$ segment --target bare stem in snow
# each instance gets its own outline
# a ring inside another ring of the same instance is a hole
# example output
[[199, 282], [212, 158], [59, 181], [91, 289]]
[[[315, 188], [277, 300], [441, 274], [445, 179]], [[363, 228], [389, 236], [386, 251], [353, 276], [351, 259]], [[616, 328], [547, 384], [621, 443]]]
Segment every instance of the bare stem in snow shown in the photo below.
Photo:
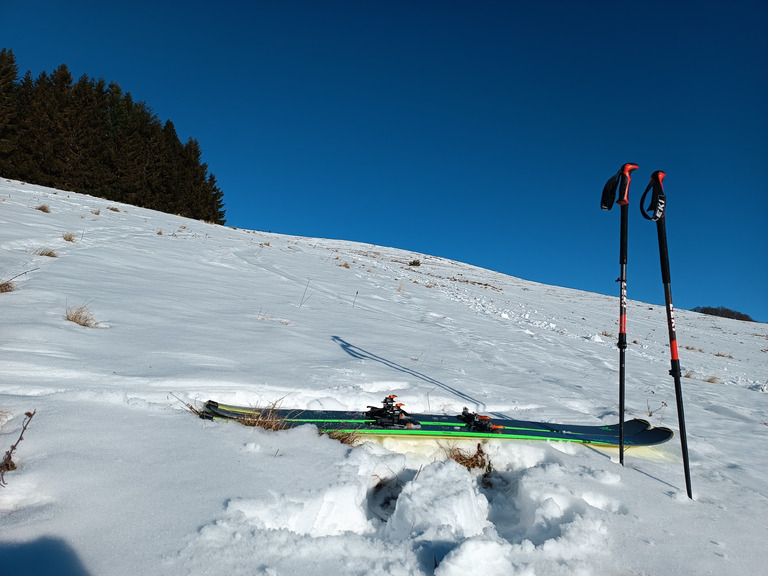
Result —
[[29, 423], [36, 412], [36, 410], [25, 413], [25, 417], [19, 437], [6, 453], [0, 465], [0, 486], [6, 486], [6, 482], [4, 478], [5, 472], [16, 469], [16, 464], [12, 461], [12, 456], [18, 445], [23, 439], [23, 435], [26, 430]]

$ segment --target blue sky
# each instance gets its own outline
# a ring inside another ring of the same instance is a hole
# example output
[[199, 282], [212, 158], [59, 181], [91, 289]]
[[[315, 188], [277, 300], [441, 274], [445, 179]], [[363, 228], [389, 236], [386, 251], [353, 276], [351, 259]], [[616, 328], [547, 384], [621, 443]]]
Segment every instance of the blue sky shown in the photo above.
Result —
[[601, 186], [625, 162], [637, 163], [630, 193], [628, 298], [664, 304], [655, 226], [641, 218], [637, 204], [653, 170], [664, 170], [673, 295], [676, 308], [724, 305], [768, 322], [768, 34], [768, 4], [763, 0], [717, 2], [663, 1], [317, 0], [66, 2], [42, 0], [34, 2], [0, 2], [0, 47], [13, 49], [21, 74], [29, 70], [36, 76], [66, 62], [75, 78], [84, 74], [114, 82], [150, 106], [162, 121], [171, 119], [182, 139], [195, 137], [225, 196], [227, 224], [237, 227], [394, 246], [468, 262], [530, 280], [613, 295], [618, 294], [619, 210], [600, 211]]

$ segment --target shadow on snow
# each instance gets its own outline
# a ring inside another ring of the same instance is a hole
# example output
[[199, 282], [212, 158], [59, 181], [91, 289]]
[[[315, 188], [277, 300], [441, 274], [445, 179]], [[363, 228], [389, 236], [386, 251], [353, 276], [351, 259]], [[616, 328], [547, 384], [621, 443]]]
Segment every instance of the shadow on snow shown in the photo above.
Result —
[[6, 542], [0, 542], [0, 566], [2, 566], [2, 574], [55, 574], [59, 576], [91, 576], [73, 549], [63, 539], [52, 537], [42, 537], [33, 541], [16, 543]]
[[469, 403], [474, 404], [476, 410], [484, 409], [485, 403], [433, 378], [387, 359], [367, 351], [359, 347], [349, 343], [337, 336], [332, 336], [332, 340], [336, 343], [348, 354], [354, 358], [372, 360], [380, 363], [392, 369], [409, 375], [426, 382], [434, 385], [456, 396]]

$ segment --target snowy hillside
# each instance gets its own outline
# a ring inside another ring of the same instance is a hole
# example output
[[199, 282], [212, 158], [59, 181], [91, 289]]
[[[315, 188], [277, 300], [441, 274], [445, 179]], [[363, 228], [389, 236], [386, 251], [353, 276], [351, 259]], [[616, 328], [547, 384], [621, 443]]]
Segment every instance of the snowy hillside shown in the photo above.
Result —
[[[686, 498], [678, 439], [651, 449], [628, 449], [622, 468], [617, 452], [561, 443], [491, 440], [484, 446], [495, 469], [485, 480], [446, 458], [446, 442], [387, 440], [348, 447], [307, 427], [279, 432], [197, 419], [183, 405], [208, 400], [258, 406], [278, 401], [285, 407], [362, 409], [393, 393], [411, 411], [459, 413], [464, 405], [479, 412], [526, 419], [585, 424], [617, 422], [618, 298], [533, 283], [456, 262], [378, 246], [230, 229], [85, 196], [1, 179], [0, 184], [0, 282], [12, 279], [13, 291], [0, 293], [0, 438], [6, 449], [18, 439], [26, 411], [36, 410], [0, 491], [0, 574], [115, 575], [152, 574], [266, 574], [606, 575], [761, 574], [768, 560], [768, 326], [677, 311], [694, 500]], [[664, 308], [629, 301], [626, 415], [678, 429]], [[93, 316], [90, 328], [66, 320], [65, 314], [81, 307]]]

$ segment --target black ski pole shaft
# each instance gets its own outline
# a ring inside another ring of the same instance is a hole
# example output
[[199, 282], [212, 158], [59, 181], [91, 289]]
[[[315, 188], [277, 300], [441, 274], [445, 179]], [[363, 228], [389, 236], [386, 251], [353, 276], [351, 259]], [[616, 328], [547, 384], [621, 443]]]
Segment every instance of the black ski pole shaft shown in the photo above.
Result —
[[627, 340], [626, 327], [627, 303], [627, 264], [629, 187], [631, 180], [631, 173], [639, 166], [635, 164], [625, 163], [616, 174], [608, 180], [604, 188], [600, 207], [605, 210], [610, 210], [615, 200], [617, 204], [621, 206], [620, 247], [620, 275], [617, 281], [620, 283], [620, 289], [619, 334], [617, 346], [619, 350], [619, 461], [624, 465], [624, 432], [626, 357]]
[[627, 303], [627, 241], [628, 219], [628, 205], [621, 205], [621, 236], [620, 259], [620, 310], [619, 333], [617, 345], [619, 352], [619, 390], [620, 450], [619, 459], [622, 466], [624, 463], [624, 431], [625, 409], [626, 351], [627, 346], [626, 325]]
[[[671, 365], [670, 374], [674, 380], [679, 427], [687, 496], [692, 499], [691, 479], [683, 401], [680, 363], [677, 344], [674, 311], [671, 289], [671, 279], [665, 218], [666, 198], [663, 188], [664, 171], [656, 171], [651, 175], [651, 180], [640, 201], [641, 212], [645, 218], [656, 222], [660, 257], [662, 280], [664, 287], [666, 311], [670, 345]], [[653, 191], [649, 207], [644, 207], [645, 197], [651, 189]]]

